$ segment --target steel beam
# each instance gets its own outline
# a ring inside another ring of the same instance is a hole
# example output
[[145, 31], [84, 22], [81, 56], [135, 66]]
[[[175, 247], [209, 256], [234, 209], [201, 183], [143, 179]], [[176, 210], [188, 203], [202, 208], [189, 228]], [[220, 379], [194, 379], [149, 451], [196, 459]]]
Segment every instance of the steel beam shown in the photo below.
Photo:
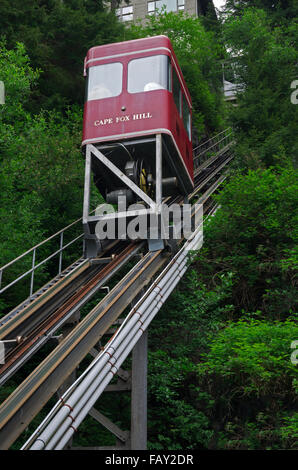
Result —
[[48, 400], [57, 390], [67, 377], [77, 366], [135, 297], [150, 280], [159, 268], [169, 259], [160, 252], [147, 254], [115, 287], [64, 340], [27, 378], [0, 407], [0, 449], [7, 449], [16, 439], [27, 426]]
[[90, 151], [93, 155], [96, 158], [102, 163], [124, 183], [128, 187], [136, 194], [154, 210], [156, 209], [156, 205], [154, 201], [143, 191], [129, 178], [119, 169], [101, 152], [97, 148], [91, 144], [87, 144], [87, 151]]
[[147, 450], [147, 366], [148, 344], [148, 333], [146, 329], [133, 350], [132, 357], [132, 382], [131, 405], [131, 450]]
[[126, 443], [126, 442], [129, 438], [129, 431], [124, 431], [122, 430], [109, 419], [93, 407], [89, 412], [90, 417], [91, 416], [99, 423], [107, 429], [119, 439], [122, 443]]

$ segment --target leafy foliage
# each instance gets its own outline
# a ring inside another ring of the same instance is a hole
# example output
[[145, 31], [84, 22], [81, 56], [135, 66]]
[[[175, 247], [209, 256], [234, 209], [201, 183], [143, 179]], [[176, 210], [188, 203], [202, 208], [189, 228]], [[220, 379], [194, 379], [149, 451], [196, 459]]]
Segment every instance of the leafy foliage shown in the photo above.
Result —
[[[81, 215], [83, 178], [83, 161], [80, 150], [81, 108], [72, 105], [83, 100], [82, 60], [87, 49], [93, 45], [150, 35], [167, 34], [172, 41], [193, 99], [195, 122], [200, 135], [220, 129], [225, 119], [221, 93], [221, 62], [226, 45], [232, 49], [236, 70], [245, 89], [238, 97], [238, 107], [229, 111], [237, 136], [236, 165], [242, 169], [253, 168], [247, 172], [235, 172], [218, 197], [221, 208], [204, 228], [204, 246], [195, 259], [188, 273], [164, 306], [150, 328], [149, 379], [149, 449], [297, 449], [297, 367], [290, 362], [290, 343], [297, 338], [296, 314], [297, 220], [297, 174], [291, 162], [297, 153], [296, 108], [290, 102], [290, 81], [295, 79], [297, 55], [294, 45], [297, 38], [297, 25], [294, 19], [296, 6], [294, 1], [228, 1], [222, 32], [225, 46], [219, 40], [219, 31], [211, 32], [215, 18], [195, 19], [182, 14], [167, 13], [150, 17], [145, 25], [124, 29], [113, 13], [106, 10], [101, 1], [91, 0], [4, 1], [0, 4], [1, 32], [7, 39], [0, 44], [0, 78], [6, 85], [6, 104], [0, 108], [1, 263], [5, 263]], [[102, 439], [110, 446], [112, 440], [88, 418], [76, 438], [76, 445], [99, 444]], [[129, 424], [128, 397], [103, 399], [111, 407], [108, 416]], [[26, 296], [25, 284], [6, 296], [0, 304], [3, 312]], [[46, 271], [54, 275], [54, 266], [47, 266], [38, 276], [40, 283]], [[1, 392], [4, 399], [12, 390], [11, 382]], [[23, 271], [32, 267], [30, 258], [21, 267]], [[12, 270], [9, 274], [11, 279], [17, 273]], [[112, 9], [118, 4], [113, 0]]]
[[204, 27], [201, 19], [189, 16], [182, 12], [176, 13], [164, 11], [162, 15], [152, 16], [148, 17], [145, 25], [137, 25], [133, 24], [128, 31], [129, 37], [136, 38], [164, 34], [168, 36], [172, 43], [192, 98], [194, 111], [194, 125], [201, 136], [205, 132], [209, 133], [219, 128], [223, 125], [222, 113], [221, 78], [221, 67], [218, 61], [223, 53], [223, 49], [215, 40], [215, 36], [212, 31], [207, 31]]
[[[80, 151], [81, 112], [74, 109], [68, 111], [66, 120], [58, 113], [42, 113], [37, 116], [32, 116], [25, 109], [25, 105], [30, 97], [31, 90], [38, 77], [38, 72], [31, 67], [23, 45], [18, 44], [15, 50], [8, 51], [2, 43], [0, 50], [0, 79], [4, 81], [6, 86], [6, 102], [0, 109], [1, 168], [0, 173], [1, 196], [0, 216], [2, 229], [0, 239], [2, 266], [9, 261], [78, 217], [82, 207], [83, 185], [83, 161]], [[20, 273], [30, 269], [32, 261], [30, 257], [19, 262], [17, 266], [9, 271], [5, 283]], [[8, 306], [11, 298], [15, 300], [24, 298], [24, 287], [7, 295]], [[44, 279], [40, 271], [40, 283]]]
[[292, 321], [270, 323], [253, 320], [247, 322], [242, 320], [236, 323], [232, 323], [221, 331], [215, 337], [211, 338], [210, 351], [203, 356], [205, 360], [197, 367], [200, 386], [206, 388], [217, 405], [214, 418], [221, 422], [221, 430], [218, 434], [218, 447], [259, 449], [264, 448], [289, 448], [294, 445], [297, 434], [297, 414], [293, 413], [293, 407], [297, 399], [297, 373], [294, 366], [290, 361], [290, 345], [293, 338], [297, 336], [297, 325]]
[[238, 80], [244, 89], [238, 95], [238, 106], [231, 111], [230, 119], [237, 133], [238, 145], [236, 151], [239, 166], [254, 168], [260, 166], [281, 165], [286, 166], [290, 160], [295, 161], [298, 153], [297, 128], [297, 107], [291, 103], [291, 82], [297, 77], [297, 63], [298, 57], [296, 48], [298, 27], [295, 20], [285, 24], [272, 26], [272, 20], [264, 10], [258, 10], [247, 8], [240, 17], [229, 16], [224, 24], [223, 31], [225, 42], [233, 59], [234, 67]]
[[229, 316], [231, 306], [224, 301], [229, 295], [232, 284], [231, 276], [223, 276], [220, 285], [213, 290], [208, 291], [206, 287], [200, 280], [198, 274], [195, 270], [190, 270], [181, 284], [168, 300], [159, 313], [151, 328], [149, 355], [149, 375], [148, 379], [149, 393], [149, 447], [156, 449], [169, 449], [206, 448], [214, 433], [207, 411], [214, 405], [207, 391], [198, 388], [196, 377], [196, 365], [202, 351], [208, 351], [208, 341], [207, 332], [215, 334], [224, 324], [224, 319]]
[[114, 13], [104, 8], [102, 0], [36, 0], [32, 1], [5, 0], [0, 3], [0, 15], [1, 19], [0, 36], [6, 36], [8, 49], [14, 48], [16, 42], [23, 42], [28, 52], [33, 66], [41, 69], [39, 84], [29, 104], [31, 110], [38, 111], [42, 108], [63, 110], [65, 106], [75, 103], [83, 104], [84, 94], [83, 63], [84, 57], [88, 49], [93, 46], [121, 40], [123, 30], [123, 26], [117, 19]]
[[233, 293], [233, 302], [237, 307], [238, 311], [244, 310], [254, 312], [258, 310], [274, 319], [285, 318], [295, 310], [296, 298], [294, 259], [297, 243], [297, 215], [295, 209], [297, 205], [297, 172], [293, 169], [287, 169], [277, 173], [272, 169], [265, 170], [249, 171], [247, 175], [238, 174], [231, 178], [225, 188], [217, 198], [222, 208], [205, 227], [203, 248], [198, 255], [198, 266], [204, 277], [212, 276], [212, 280], [216, 279], [217, 273], [233, 272], [235, 277]]

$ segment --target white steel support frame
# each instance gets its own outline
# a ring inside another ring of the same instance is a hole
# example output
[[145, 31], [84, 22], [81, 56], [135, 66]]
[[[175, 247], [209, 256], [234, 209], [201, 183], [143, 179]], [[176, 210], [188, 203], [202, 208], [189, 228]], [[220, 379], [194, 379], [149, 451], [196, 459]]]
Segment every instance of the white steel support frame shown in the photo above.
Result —
[[130, 390], [131, 394], [131, 427], [130, 432], [122, 430], [104, 415], [94, 408], [91, 409], [89, 413], [92, 417], [116, 437], [116, 447], [96, 447], [95, 450], [109, 450], [113, 449], [124, 450], [147, 450], [147, 391], [148, 335], [148, 329], [146, 329], [132, 350], [132, 363], [131, 378], [129, 373], [121, 369], [120, 372], [127, 375], [129, 384], [123, 386], [119, 383], [107, 386], [105, 392], [118, 393], [123, 391]]
[[[21, 449], [40, 450], [60, 450], [64, 448], [75, 431], [73, 424], [75, 422], [77, 428], [89, 412], [128, 356], [132, 351], [149, 326], [151, 322], [185, 273], [189, 265], [189, 253], [200, 248], [203, 241], [203, 235], [202, 222], [200, 222], [191, 236], [155, 280], [149, 288], [128, 314], [120, 327], [101, 352], [80, 377], [63, 396], [63, 402], [59, 401]], [[70, 407], [72, 408], [70, 416]]]
[[[117, 371], [118, 379], [117, 383], [108, 385], [103, 392], [118, 393], [130, 391], [131, 395], [131, 402], [130, 406], [131, 412], [131, 416], [130, 421], [131, 427], [130, 431], [123, 430], [103, 414], [93, 407], [89, 410], [89, 415], [116, 437], [116, 446], [78, 447], [71, 447], [72, 439], [66, 447], [73, 450], [147, 450], [147, 381], [148, 359], [148, 328], [147, 328], [134, 347], [132, 351], [132, 355], [131, 372], [126, 371], [121, 368]], [[144, 295], [144, 289], [131, 304], [132, 309], [136, 305], [137, 301]], [[90, 353], [96, 358], [98, 351], [94, 348]], [[110, 329], [107, 333], [114, 333]]]
[[[105, 392], [118, 392], [129, 390], [131, 391], [131, 419], [130, 421], [131, 427], [130, 431], [123, 431], [103, 415], [93, 408], [89, 414], [97, 421], [116, 436], [116, 445], [115, 449], [138, 450], [147, 450], [147, 381], [148, 359], [148, 328], [147, 328], [134, 347], [132, 351], [131, 373], [127, 372], [120, 368], [117, 374], [121, 380], [116, 384], [106, 386]], [[145, 293], [144, 289], [141, 291], [131, 304], [132, 309]], [[96, 450], [109, 450], [109, 447], [97, 447]], [[126, 380], [128, 383], [124, 385]]]
[[146, 329], [134, 347], [132, 354], [132, 380], [131, 403], [131, 450], [147, 450], [147, 372], [148, 350], [148, 329]]
[[[156, 134], [156, 173], [155, 177], [156, 185], [156, 196], [155, 201], [151, 198], [118, 168], [101, 152], [93, 144], [87, 144], [86, 149], [85, 177], [84, 188], [83, 219], [83, 225], [86, 241], [87, 257], [95, 257], [100, 248], [100, 240], [97, 240], [96, 235], [92, 234], [89, 227], [89, 222], [107, 221], [113, 219], [125, 218], [128, 216], [149, 215], [153, 215], [161, 220], [162, 190], [162, 134]], [[92, 216], [89, 215], [90, 207], [91, 162], [92, 157], [97, 159], [103, 164], [113, 173], [130, 189], [143, 201], [150, 207], [145, 209], [123, 212], [119, 212]], [[164, 243], [159, 235], [158, 239], [148, 240], [149, 245], [149, 249], [153, 251], [164, 248]]]

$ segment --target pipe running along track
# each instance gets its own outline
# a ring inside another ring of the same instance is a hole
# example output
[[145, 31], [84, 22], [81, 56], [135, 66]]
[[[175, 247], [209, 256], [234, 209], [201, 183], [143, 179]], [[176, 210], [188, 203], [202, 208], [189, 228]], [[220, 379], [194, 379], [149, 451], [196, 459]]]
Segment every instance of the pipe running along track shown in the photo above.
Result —
[[[63, 398], [67, 406], [72, 402], [75, 416], [63, 402], [59, 402], [46, 420], [23, 448], [62, 448], [92, 406], [91, 397], [99, 396], [129, 353], [142, 333], [148, 326], [172, 290], [177, 284], [187, 269], [187, 253], [199, 246], [201, 239], [200, 231], [198, 227], [191, 239], [187, 241], [176, 256], [170, 260], [170, 254], [166, 251], [148, 252], [123, 278], [24, 381], [8, 398], [0, 407], [0, 449], [6, 449], [10, 446], [59, 387], [105, 333], [135, 297], [151, 280], [154, 275], [167, 263], [166, 267], [128, 316], [112, 340], [87, 369], [78, 381], [74, 383]], [[78, 289], [60, 308], [61, 317], [50, 316], [37, 327], [39, 340], [45, 337], [44, 332], [54, 332], [64, 319], [80, 307], [80, 302], [87, 298], [91, 298], [106, 279], [105, 275], [111, 274], [117, 271], [119, 266], [123, 266], [124, 260], [136, 254], [143, 244], [133, 243], [124, 248], [115, 259], [108, 264], [87, 283], [89, 290]], [[209, 180], [209, 187], [196, 203], [203, 204], [227, 176], [222, 174], [212, 185], [212, 178], [225, 167], [232, 157], [229, 153], [228, 147], [218, 155], [217, 164], [212, 167], [202, 175], [199, 166], [195, 173], [196, 181], [195, 189], [189, 197], [194, 198]], [[58, 427], [54, 439], [52, 431], [56, 425], [50, 424], [52, 416], [57, 416]], [[34, 339], [28, 335], [29, 341], [27, 351], [34, 349]], [[94, 388], [92, 376], [98, 374]], [[42, 432], [46, 432], [46, 440], [41, 437]], [[38, 434], [41, 441], [34, 441]]]

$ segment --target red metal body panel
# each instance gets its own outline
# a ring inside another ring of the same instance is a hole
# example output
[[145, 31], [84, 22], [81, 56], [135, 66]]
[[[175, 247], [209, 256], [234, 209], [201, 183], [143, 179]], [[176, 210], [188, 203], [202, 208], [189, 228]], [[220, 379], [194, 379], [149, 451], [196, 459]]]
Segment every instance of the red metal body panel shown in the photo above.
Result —
[[189, 179], [193, 182], [193, 166], [192, 143], [189, 139], [181, 118], [175, 104], [172, 92], [163, 89], [153, 90], [149, 92], [131, 93], [127, 92], [127, 73], [128, 63], [133, 59], [163, 54], [171, 57], [171, 62], [177, 73], [181, 87], [186, 98], [191, 112], [191, 99], [171, 44], [169, 39], [165, 36], [156, 36], [158, 37], [147, 38], [91, 48], [88, 52], [85, 61], [85, 75], [88, 68], [97, 65], [119, 62], [123, 64], [123, 79], [122, 92], [119, 96], [97, 100], [86, 101], [84, 109], [83, 137], [82, 144], [119, 141], [136, 137], [141, 137], [159, 133], [166, 134], [170, 136], [183, 163]]

